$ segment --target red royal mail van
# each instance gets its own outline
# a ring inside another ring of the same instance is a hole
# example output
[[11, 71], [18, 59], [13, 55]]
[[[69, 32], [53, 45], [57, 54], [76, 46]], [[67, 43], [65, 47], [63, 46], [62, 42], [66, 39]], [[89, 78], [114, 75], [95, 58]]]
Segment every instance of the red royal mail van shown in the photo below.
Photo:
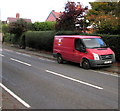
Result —
[[80, 67], [81, 66], [86, 69], [90, 69], [88, 68], [92, 67], [108, 66], [112, 66], [110, 65], [115, 62], [115, 55], [113, 51], [109, 48], [106, 45], [101, 38], [102, 37], [96, 36], [88, 36], [72, 35], [61, 35], [59, 36], [55, 36], [54, 39], [53, 56], [58, 58], [57, 59], [58, 63], [63, 63], [64, 60], [70, 61], [78, 63], [80, 63]]

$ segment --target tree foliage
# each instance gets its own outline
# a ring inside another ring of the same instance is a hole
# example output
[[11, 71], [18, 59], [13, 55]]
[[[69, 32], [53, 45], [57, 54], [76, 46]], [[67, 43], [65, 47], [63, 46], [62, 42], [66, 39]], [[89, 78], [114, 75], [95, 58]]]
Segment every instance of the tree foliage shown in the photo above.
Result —
[[112, 34], [119, 34], [120, 32], [117, 30], [120, 30], [120, 25], [119, 27], [120, 21], [119, 22], [120, 17], [120, 13], [119, 10], [120, 10], [119, 8], [120, 2], [92, 2], [90, 3], [92, 8], [91, 11], [90, 9], [87, 15], [87, 20], [88, 18], [90, 22], [92, 22], [90, 23], [96, 27], [93, 27], [97, 29], [97, 32], [101, 33]]
[[8, 29], [9, 29], [9, 33], [12, 35], [13, 34], [16, 36], [12, 37], [10, 35], [10, 37], [13, 42], [11, 43], [15, 44], [19, 44], [20, 46], [20, 42], [21, 36], [22, 34], [27, 31], [27, 22], [26, 22], [22, 19], [17, 20], [16, 22], [12, 22], [10, 23]]
[[2, 32], [3, 34], [8, 33], [8, 24], [2, 24]]
[[78, 18], [83, 18], [84, 16], [84, 12], [89, 9], [86, 7], [84, 9], [80, 3], [79, 1], [78, 3], [72, 2], [68, 2], [65, 6], [65, 10], [61, 16], [59, 16], [61, 17], [57, 19], [56, 29], [59, 30], [75, 30], [76, 26], [75, 28], [76, 21], [78, 23], [76, 24], [81, 24], [85, 21], [81, 19], [80, 21]]
[[34, 31], [35, 30], [34, 25], [33, 23], [29, 23], [28, 21], [27, 26], [27, 30], [30, 31]]
[[11, 34], [15, 34], [18, 38], [19, 37], [21, 36], [23, 32], [27, 31], [27, 21], [26, 23], [23, 19], [19, 19], [21, 20], [18, 20], [15, 22], [10, 23], [9, 26], [9, 31]]
[[55, 26], [56, 22], [53, 22], [47, 21], [45, 22], [35, 22], [33, 25], [33, 26], [36, 32], [37, 31], [46, 31], [55, 30]]

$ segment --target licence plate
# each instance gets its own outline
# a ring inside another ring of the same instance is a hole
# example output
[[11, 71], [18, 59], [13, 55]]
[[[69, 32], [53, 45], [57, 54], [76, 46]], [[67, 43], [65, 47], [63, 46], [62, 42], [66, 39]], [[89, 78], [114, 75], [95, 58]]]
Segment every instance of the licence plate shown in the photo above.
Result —
[[106, 61], [103, 63], [107, 64], [112, 63], [112, 61]]

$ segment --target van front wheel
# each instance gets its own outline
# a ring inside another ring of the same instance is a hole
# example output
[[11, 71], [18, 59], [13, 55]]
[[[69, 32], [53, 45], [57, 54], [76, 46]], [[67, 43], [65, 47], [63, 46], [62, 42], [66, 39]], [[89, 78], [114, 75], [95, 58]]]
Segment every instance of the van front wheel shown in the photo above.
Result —
[[57, 61], [60, 65], [61, 64], [63, 63], [63, 59], [61, 55], [59, 55], [61, 54], [57, 55]]
[[82, 62], [82, 67], [85, 69], [90, 69], [90, 64], [88, 60], [86, 59], [85, 58]]

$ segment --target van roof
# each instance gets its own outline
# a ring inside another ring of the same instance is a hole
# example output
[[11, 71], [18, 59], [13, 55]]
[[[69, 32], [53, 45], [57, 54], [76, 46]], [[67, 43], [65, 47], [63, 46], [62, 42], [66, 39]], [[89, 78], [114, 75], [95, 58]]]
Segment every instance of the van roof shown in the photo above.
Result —
[[80, 35], [57, 35], [54, 37], [60, 37], [64, 38], [62, 37], [68, 38], [66, 37], [73, 38], [83, 38], [81, 39], [86, 38], [102, 38], [99, 36], [92, 36]]

